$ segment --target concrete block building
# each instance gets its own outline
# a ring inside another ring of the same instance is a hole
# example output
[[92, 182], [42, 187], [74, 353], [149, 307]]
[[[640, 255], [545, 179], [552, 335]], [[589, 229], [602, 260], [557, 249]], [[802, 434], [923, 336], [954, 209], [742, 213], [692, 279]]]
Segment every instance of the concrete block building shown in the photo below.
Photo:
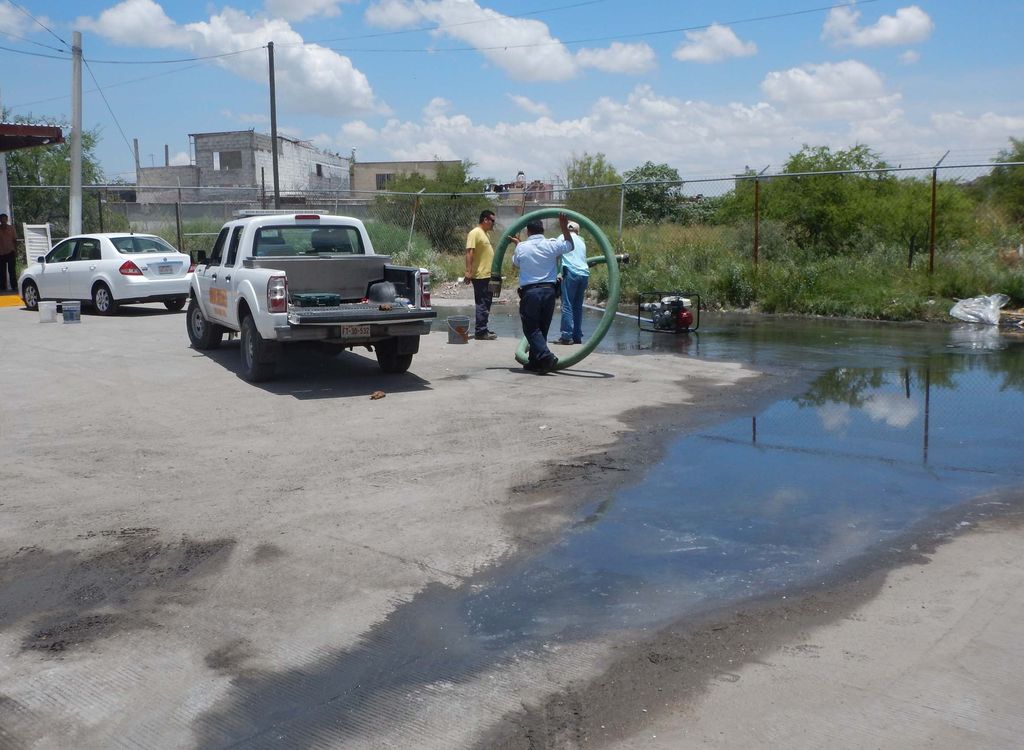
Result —
[[356, 162], [352, 168], [352, 181], [351, 190], [356, 194], [362, 194], [388, 190], [392, 181], [398, 176], [407, 176], [413, 174], [419, 174], [429, 179], [435, 178], [441, 165], [457, 166], [461, 163], [457, 161], [428, 160], [420, 161]]
[[[236, 200], [247, 194], [254, 199], [262, 194], [273, 195], [272, 141], [271, 136], [249, 130], [189, 134], [193, 163], [186, 166], [140, 167], [136, 158], [138, 199], [140, 203], [162, 203]], [[310, 191], [349, 191], [351, 159], [315, 148], [307, 142], [279, 136], [277, 140], [279, 188], [282, 195]]]

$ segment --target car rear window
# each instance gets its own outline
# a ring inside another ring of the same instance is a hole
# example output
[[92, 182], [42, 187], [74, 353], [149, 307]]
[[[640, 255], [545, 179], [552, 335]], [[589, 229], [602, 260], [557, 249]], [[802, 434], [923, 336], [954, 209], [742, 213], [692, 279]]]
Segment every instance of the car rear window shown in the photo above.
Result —
[[361, 235], [357, 227], [347, 226], [268, 226], [258, 229], [255, 237], [253, 255], [259, 257], [275, 257], [305, 255], [338, 254], [365, 254]]
[[168, 243], [157, 237], [128, 236], [124, 237], [111, 238], [111, 241], [119, 253], [126, 254], [153, 253], [177, 253], [177, 250]]

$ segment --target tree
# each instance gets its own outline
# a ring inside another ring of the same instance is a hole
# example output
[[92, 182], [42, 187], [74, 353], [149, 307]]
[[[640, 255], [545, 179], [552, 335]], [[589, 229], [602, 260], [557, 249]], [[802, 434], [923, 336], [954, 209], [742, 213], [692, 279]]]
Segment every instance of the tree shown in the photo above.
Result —
[[[784, 166], [783, 172], [799, 176], [766, 180], [761, 186], [761, 216], [766, 219], [774, 219], [784, 222], [799, 245], [831, 253], [847, 251], [858, 245], [864, 228], [872, 223], [874, 211], [874, 198], [886, 184], [897, 179], [884, 171], [888, 167], [881, 157], [865, 145], [858, 145], [846, 150], [831, 151], [827, 146], [811, 147], [805, 144], [799, 152], [790, 156]], [[847, 170], [869, 170], [859, 174], [835, 174]]]
[[592, 155], [585, 152], [582, 156], [573, 155], [564, 165], [565, 177], [569, 192], [566, 201], [566, 207], [582, 214], [599, 224], [614, 224], [618, 221], [622, 180], [615, 168], [607, 162], [603, 152]]
[[[17, 223], [51, 223], [53, 237], [67, 236], [69, 220], [69, 189], [56, 187], [70, 185], [70, 143], [66, 141], [62, 144], [16, 150], [7, 154], [8, 179], [11, 186], [12, 211], [15, 215]], [[82, 132], [82, 185], [103, 184], [103, 173], [95, 154], [95, 148], [100, 138], [96, 129]], [[95, 201], [86, 200], [83, 195], [82, 217], [83, 231], [99, 230], [99, 208]], [[49, 118], [36, 118], [30, 115], [10, 117], [5, 109], [4, 120], [22, 124], [42, 124], [60, 127], [66, 131], [69, 126], [65, 121]]]
[[624, 174], [626, 222], [630, 224], [651, 224], [669, 221], [679, 221], [682, 217], [681, 213], [682, 201], [681, 189], [682, 184], [678, 171], [666, 164], [656, 164], [649, 161], [629, 171]]
[[[1006, 218], [1016, 223], [1024, 223], [1024, 166], [1002, 167], [996, 166], [989, 176], [979, 179], [976, 186], [983, 198], [989, 201], [1005, 214]], [[1000, 151], [993, 162], [1024, 162], [1024, 140], [1011, 138], [1009, 147]]]
[[388, 193], [377, 197], [375, 205], [375, 215], [379, 221], [396, 226], [411, 226], [415, 209], [415, 230], [429, 239], [432, 248], [443, 251], [458, 252], [464, 250], [466, 233], [477, 223], [479, 213], [491, 205], [483, 194], [486, 183], [482, 180], [470, 178], [469, 173], [474, 164], [466, 160], [453, 164], [439, 162], [435, 178], [418, 173], [396, 176], [390, 184]]

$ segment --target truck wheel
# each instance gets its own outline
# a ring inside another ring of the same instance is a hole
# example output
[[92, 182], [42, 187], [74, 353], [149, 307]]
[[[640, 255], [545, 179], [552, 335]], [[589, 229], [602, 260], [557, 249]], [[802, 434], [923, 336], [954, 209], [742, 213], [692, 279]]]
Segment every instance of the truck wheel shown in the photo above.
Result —
[[242, 377], [249, 382], [260, 382], [265, 381], [273, 377], [276, 367], [276, 358], [267, 342], [261, 336], [251, 315], [244, 317], [242, 322], [240, 338], [242, 366]]
[[411, 365], [413, 357], [413, 353], [403, 354], [397, 354], [397, 341], [394, 337], [375, 343], [374, 347], [378, 363], [381, 370], [386, 373], [397, 374], [403, 373], [407, 371]]
[[223, 331], [222, 327], [207, 320], [195, 298], [190, 298], [188, 310], [186, 316], [186, 325], [189, 338], [193, 348], [199, 350], [209, 350], [217, 348], [221, 342]]

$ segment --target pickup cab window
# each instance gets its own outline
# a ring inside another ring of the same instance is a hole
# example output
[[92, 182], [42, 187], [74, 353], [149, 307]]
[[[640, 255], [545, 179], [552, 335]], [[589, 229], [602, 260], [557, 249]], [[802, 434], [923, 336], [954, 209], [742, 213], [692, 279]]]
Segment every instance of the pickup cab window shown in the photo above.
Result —
[[240, 226], [235, 228], [232, 234], [228, 249], [227, 259], [224, 264], [228, 267], [234, 267], [236, 260], [243, 228]]
[[364, 255], [365, 251], [361, 235], [357, 228], [348, 226], [267, 226], [257, 230], [253, 246], [253, 255], [257, 257], [286, 257], [310, 255]]
[[207, 262], [207, 266], [213, 266], [220, 265], [223, 255], [224, 248], [229, 232], [229, 228], [224, 227], [219, 234], [212, 250], [211, 255]]

